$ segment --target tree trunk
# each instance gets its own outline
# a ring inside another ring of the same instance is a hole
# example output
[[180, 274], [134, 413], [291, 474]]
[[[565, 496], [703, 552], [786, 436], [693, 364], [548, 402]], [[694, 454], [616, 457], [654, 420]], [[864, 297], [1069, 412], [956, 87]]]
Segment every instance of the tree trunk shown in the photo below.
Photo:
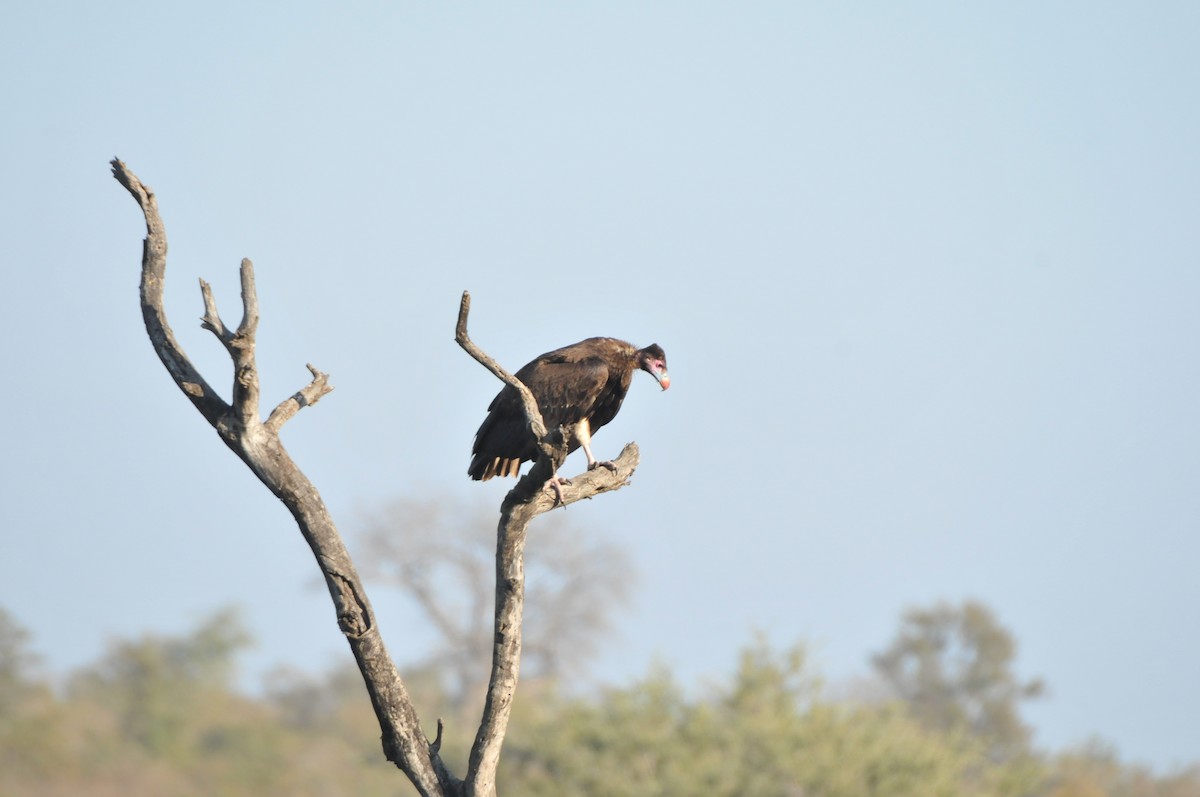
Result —
[[281, 428], [303, 408], [314, 404], [331, 391], [327, 375], [308, 365], [313, 380], [274, 408], [264, 422], [259, 411], [260, 388], [254, 350], [259, 316], [253, 265], [247, 258], [240, 265], [243, 317], [235, 331], [221, 321], [209, 284], [200, 281], [205, 311], [201, 324], [220, 340], [232, 359], [234, 376], [231, 404], [221, 399], [192, 364], [176, 340], [166, 318], [163, 299], [167, 243], [155, 196], [120, 160], [112, 160], [113, 175], [138, 202], [146, 221], [140, 289], [143, 316], [150, 342], [174, 381], [229, 447], [292, 513], [321, 570], [335, 608], [337, 621], [356, 659], [381, 728], [384, 754], [406, 774], [423, 797], [490, 797], [496, 793], [495, 776], [519, 672], [524, 582], [523, 550], [529, 521], [545, 511], [624, 486], [639, 462], [635, 444], [626, 445], [613, 470], [597, 469], [575, 479], [559, 499], [544, 489], [566, 455], [563, 430], [547, 431], [531, 393], [472, 343], [466, 331], [470, 295], [463, 293], [455, 337], [469, 353], [522, 394], [529, 423], [542, 451], [534, 466], [504, 500], [498, 533], [495, 631], [492, 668], [485, 707], [465, 778], [453, 777], [439, 755], [442, 721], [433, 742], [428, 740], [399, 673], [382, 640], [368, 597], [333, 521], [316, 488], [290, 458], [280, 438]]

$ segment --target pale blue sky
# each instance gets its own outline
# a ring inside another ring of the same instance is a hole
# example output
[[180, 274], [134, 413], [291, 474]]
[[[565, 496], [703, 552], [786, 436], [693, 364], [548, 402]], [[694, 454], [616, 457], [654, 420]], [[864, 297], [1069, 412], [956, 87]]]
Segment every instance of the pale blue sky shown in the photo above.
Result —
[[[1051, 695], [1029, 711], [1041, 743], [1056, 748], [1100, 734], [1127, 757], [1168, 767], [1199, 758], [1200, 322], [1200, 7], [1192, 3], [644, 3], [504, 4], [320, 3], [204, 4], [42, 2], [9, 9], [0, 36], [6, 190], [0, 192], [9, 388], [0, 400], [10, 428], [2, 475], [7, 521], [0, 543], [0, 603], [33, 631], [37, 648], [58, 673], [98, 656], [114, 636], [184, 630], [221, 605], [240, 604], [261, 646], [246, 660], [252, 675], [279, 662], [320, 669], [348, 656], [306, 550], [286, 513], [229, 452], [171, 384], [142, 331], [136, 289], [143, 226], [135, 204], [108, 175], [107, 159], [119, 155], [158, 193], [171, 244], [167, 306], [183, 345], [213, 384], [228, 384], [225, 354], [199, 324], [198, 276], [213, 282], [226, 317], [237, 317], [237, 262], [255, 259], [263, 314], [259, 349], [266, 401], [273, 404], [306, 382], [305, 361], [331, 372], [335, 393], [291, 422], [284, 437], [348, 533], [361, 515], [397, 495], [499, 503], [504, 487], [465, 480], [471, 437], [497, 385], [451, 341], [460, 291], [473, 291], [472, 337], [512, 368], [546, 350], [596, 333], [665, 346], [674, 387], [661, 395], [648, 378], [636, 381], [621, 416], [595, 442], [601, 457], [636, 438], [644, 457], [633, 488], [569, 510], [573, 521], [625, 544], [639, 567], [639, 587], [596, 674], [623, 682], [660, 659], [688, 680], [723, 674], [757, 627], [779, 646], [805, 639], [831, 681], [862, 676], [908, 606], [974, 597], [993, 607], [1020, 642], [1019, 671], [1047, 679]], [[374, 598], [397, 658], [417, 658], [429, 638], [394, 595]]]

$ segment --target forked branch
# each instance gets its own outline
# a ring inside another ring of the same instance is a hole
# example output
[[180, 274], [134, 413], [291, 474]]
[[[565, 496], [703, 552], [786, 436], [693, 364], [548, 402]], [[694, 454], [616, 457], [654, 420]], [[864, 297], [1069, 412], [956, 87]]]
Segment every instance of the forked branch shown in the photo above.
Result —
[[121, 161], [113, 160], [113, 176], [131, 193], [143, 211], [148, 232], [143, 249], [141, 295], [143, 316], [152, 345], [178, 386], [229, 446], [291, 512], [320, 567], [335, 606], [337, 621], [357, 661], [382, 730], [385, 755], [402, 769], [424, 797], [462, 794], [462, 781], [452, 777], [440, 760], [438, 748], [423, 735], [418, 717], [399, 674], [381, 639], [370, 603], [345, 546], [317, 490], [291, 459], [278, 436], [281, 429], [303, 407], [314, 404], [332, 389], [325, 374], [308, 365], [313, 381], [276, 406], [264, 423], [259, 414], [259, 380], [255, 357], [255, 343], [259, 314], [252, 262], [244, 259], [241, 266], [243, 316], [236, 330], [230, 331], [220, 317], [210, 286], [202, 281], [203, 327], [212, 331], [231, 356], [234, 374], [231, 404], [220, 398], [193, 366], [174, 337], [166, 317], [163, 298], [167, 243], [155, 196]]
[[537, 441], [540, 453], [532, 468], [509, 493], [502, 503], [497, 535], [496, 594], [492, 666], [481, 724], [471, 751], [466, 782], [468, 794], [495, 795], [495, 776], [519, 677], [524, 593], [524, 550], [529, 522], [541, 513], [627, 485], [640, 457], [635, 443], [628, 444], [614, 463], [614, 469], [598, 468], [572, 480], [563, 490], [560, 503], [558, 495], [544, 489], [566, 458], [568, 429], [547, 430], [535, 398], [529, 389], [471, 341], [467, 331], [471, 295], [464, 290], [456, 326], [456, 342], [496, 376], [519, 392], [531, 432]]

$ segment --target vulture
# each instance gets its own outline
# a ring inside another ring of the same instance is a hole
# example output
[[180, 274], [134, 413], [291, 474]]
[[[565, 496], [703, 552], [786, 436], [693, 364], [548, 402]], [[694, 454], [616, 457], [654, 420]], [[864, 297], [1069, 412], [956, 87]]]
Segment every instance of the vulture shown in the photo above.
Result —
[[[591, 449], [591, 436], [616, 416], [630, 386], [634, 371], [640, 368], [654, 377], [664, 391], [670, 384], [664, 350], [656, 343], [641, 349], [625, 341], [604, 337], [595, 337], [543, 354], [518, 370], [515, 376], [530, 389], [537, 402], [547, 429], [552, 430], [561, 425], [576, 424], [568, 444], [570, 453], [582, 447], [587, 457], [589, 471], [599, 466], [612, 467], [612, 463], [597, 461]], [[495, 476], [517, 476], [522, 462], [536, 459], [538, 452], [535, 440], [528, 427], [519, 393], [507, 384], [490, 403], [487, 416], [476, 433], [468, 473], [472, 480], [487, 480]]]

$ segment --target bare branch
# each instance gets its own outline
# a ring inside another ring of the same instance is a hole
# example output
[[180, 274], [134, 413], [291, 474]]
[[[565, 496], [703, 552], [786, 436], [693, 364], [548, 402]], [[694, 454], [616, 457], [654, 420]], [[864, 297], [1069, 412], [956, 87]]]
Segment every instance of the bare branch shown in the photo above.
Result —
[[606, 492], [614, 491], [630, 484], [630, 480], [640, 461], [640, 452], [636, 443], [630, 441], [622, 450], [619, 456], [612, 461], [613, 469], [597, 468], [572, 477], [570, 483], [562, 486], [563, 499], [561, 503], [557, 503], [557, 497], [550, 493], [543, 493], [535, 499], [538, 514], [560, 507], [564, 507], [579, 501], [589, 499]]
[[532, 432], [536, 439], [540, 441], [546, 436], [547, 430], [536, 402], [528, 387], [509, 373], [492, 358], [481, 350], [469, 337], [467, 330], [467, 324], [470, 307], [470, 296], [468, 291], [464, 291], [460, 304], [460, 308], [456, 326], [456, 342], [475, 359], [497, 377], [518, 391]]
[[302, 407], [314, 403], [330, 390], [326, 375], [309, 366], [314, 381], [276, 408], [265, 425], [258, 416], [259, 382], [254, 353], [258, 310], [252, 262], [243, 259], [241, 266], [243, 317], [236, 332], [231, 335], [220, 319], [209, 286], [201, 282], [205, 308], [204, 324], [224, 342], [234, 364], [233, 407], [218, 398], [180, 349], [166, 321], [163, 299], [166, 253], [166, 238], [153, 193], [117, 159], [112, 162], [114, 176], [134, 196], [145, 216], [148, 234], [144, 247], [141, 289], [143, 313], [151, 342], [172, 377], [226, 443], [293, 514], [322, 571], [336, 610], [337, 621], [357, 662], [382, 730], [384, 753], [403, 770], [423, 797], [462, 794], [462, 782], [452, 777], [438, 758], [438, 751], [423, 734], [418, 717], [399, 674], [382, 641], [370, 603], [345, 546], [317, 490], [289, 456], [278, 435], [280, 427]]
[[308, 363], [307, 367], [314, 378], [307, 386], [283, 401], [273, 410], [264, 425], [269, 432], [278, 433], [284, 424], [298, 413], [304, 407], [314, 405], [324, 396], [334, 389], [328, 383], [328, 374], [320, 371]]
[[143, 212], [148, 233], [143, 245], [142, 273], [140, 287], [142, 313], [147, 332], [155, 351], [175, 382], [202, 415], [214, 426], [227, 414], [229, 407], [194, 368], [178, 343], [167, 321], [164, 309], [163, 292], [167, 247], [165, 229], [160, 217], [154, 193], [146, 186], [117, 158], [111, 162], [113, 176], [131, 193]]
[[220, 318], [210, 284], [203, 279], [199, 279], [205, 309], [205, 313], [201, 320], [203, 328], [210, 330], [228, 350], [233, 337]]
[[245, 428], [260, 425], [259, 406], [260, 388], [255, 356], [256, 334], [258, 315], [257, 298], [254, 282], [253, 263], [248, 259], [242, 259], [240, 269], [244, 317], [230, 343], [229, 349], [234, 365], [233, 406], [239, 423]]
[[568, 451], [566, 430], [561, 428], [548, 434], [535, 398], [525, 385], [504, 369], [470, 340], [467, 330], [470, 301], [469, 291], [463, 292], [456, 327], [456, 340], [461, 347], [496, 376], [519, 392], [530, 428], [537, 441], [540, 453], [530, 470], [509, 493], [502, 504], [497, 536], [495, 610], [492, 665], [481, 723], [471, 750], [465, 783], [468, 794], [490, 797], [495, 794], [495, 776], [519, 677], [524, 597], [524, 548], [529, 524], [534, 517], [559, 505], [563, 506], [626, 485], [639, 461], [638, 448], [632, 443], [627, 445], [612, 469], [598, 468], [575, 479], [562, 490], [562, 502], [543, 489], [564, 461]]
[[430, 744], [431, 749], [435, 751], [440, 751], [444, 728], [444, 721], [439, 717], [437, 721], [437, 726], [436, 737]]
[[[529, 523], [537, 516], [558, 506], [556, 497], [539, 486], [531, 495], [527, 494], [529, 484], [543, 484], [550, 477], [536, 471], [558, 467], [547, 456], [541, 455], [531, 470], [508, 495], [502, 504], [497, 543], [496, 578], [496, 599], [492, 666], [481, 724], [472, 747], [466, 779], [468, 794], [494, 796], [496, 771], [519, 678], [524, 598], [524, 549]], [[573, 479], [564, 489], [563, 501], [565, 505], [625, 486], [640, 460], [637, 445], [629, 442], [615, 462], [615, 469], [598, 468]]]
[[241, 262], [240, 270], [241, 292], [243, 304], [243, 316], [236, 335], [253, 337], [256, 333], [259, 317], [257, 296], [252, 262], [248, 258], [244, 258]]

